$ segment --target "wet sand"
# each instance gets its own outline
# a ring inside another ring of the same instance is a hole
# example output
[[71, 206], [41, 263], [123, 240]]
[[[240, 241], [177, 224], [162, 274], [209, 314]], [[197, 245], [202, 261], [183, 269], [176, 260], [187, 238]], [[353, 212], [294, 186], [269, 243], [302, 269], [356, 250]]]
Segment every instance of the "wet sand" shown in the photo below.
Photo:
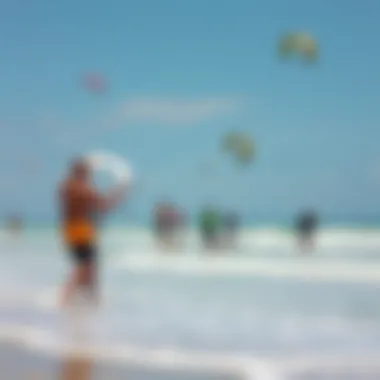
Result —
[[133, 368], [129, 365], [106, 363], [99, 360], [61, 358], [55, 355], [50, 356], [36, 350], [28, 350], [14, 344], [0, 344], [0, 358], [1, 378], [15, 380], [125, 380], [238, 380], [239, 376], [220, 376], [220, 375], [185, 373], [176, 371], [164, 372], [159, 372]]
[[[158, 372], [153, 370], [137, 368], [125, 363], [112, 363], [97, 359], [93, 360], [85, 359], [63, 358], [56, 355], [49, 355], [34, 349], [29, 350], [15, 344], [0, 343], [0, 359], [1, 379], [18, 380], [248, 380], [238, 376], [228, 375], [215, 375], [204, 373], [193, 373], [177, 371], [162, 371]], [[358, 371], [343, 370], [330, 372], [320, 369], [297, 372], [285, 378], [291, 380], [379, 380], [378, 373], [364, 370]], [[260, 380], [263, 378], [249, 377], [249, 380]]]

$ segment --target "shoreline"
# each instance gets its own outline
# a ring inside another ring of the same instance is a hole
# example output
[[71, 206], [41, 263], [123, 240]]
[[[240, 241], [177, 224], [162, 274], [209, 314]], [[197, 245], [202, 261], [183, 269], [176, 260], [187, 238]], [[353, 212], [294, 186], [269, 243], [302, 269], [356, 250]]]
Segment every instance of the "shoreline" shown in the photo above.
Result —
[[[348, 222], [339, 222], [335, 223], [326, 221], [320, 223], [316, 231], [328, 232], [343, 231], [380, 231], [380, 223], [359, 223], [347, 221]], [[259, 222], [252, 223], [241, 223], [239, 229], [241, 231], [274, 231], [288, 233], [297, 232], [297, 231], [293, 223]], [[120, 221], [107, 221], [101, 225], [105, 230], [112, 229], [124, 229], [130, 231], [140, 231], [152, 232], [154, 227], [149, 223], [132, 223]], [[23, 231], [31, 230], [33, 231], [58, 230], [59, 226], [56, 222], [53, 221], [49, 223], [41, 223], [30, 221], [26, 221]], [[193, 232], [197, 232], [199, 228], [197, 223], [190, 223], [184, 228], [187, 230]], [[7, 227], [3, 224], [0, 229], [6, 231]]]

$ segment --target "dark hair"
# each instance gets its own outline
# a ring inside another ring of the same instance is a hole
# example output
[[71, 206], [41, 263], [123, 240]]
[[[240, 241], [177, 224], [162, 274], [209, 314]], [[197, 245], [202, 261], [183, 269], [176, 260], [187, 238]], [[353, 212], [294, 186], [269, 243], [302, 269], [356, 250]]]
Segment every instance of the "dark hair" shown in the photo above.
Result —
[[70, 168], [71, 173], [75, 173], [84, 169], [86, 170], [88, 169], [88, 165], [86, 161], [83, 157], [76, 157], [71, 161]]

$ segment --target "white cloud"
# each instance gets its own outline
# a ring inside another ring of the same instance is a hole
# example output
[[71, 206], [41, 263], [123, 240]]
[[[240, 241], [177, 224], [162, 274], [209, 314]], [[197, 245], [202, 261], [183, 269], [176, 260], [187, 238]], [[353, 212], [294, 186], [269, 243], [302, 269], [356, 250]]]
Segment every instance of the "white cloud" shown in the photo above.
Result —
[[106, 111], [104, 109], [96, 111], [97, 115], [91, 115], [86, 119], [74, 122], [70, 122], [51, 113], [44, 113], [39, 123], [45, 136], [49, 136], [60, 145], [67, 146], [72, 146], [76, 144], [82, 144], [84, 139], [88, 142], [89, 138], [99, 138], [99, 134], [105, 131], [138, 124], [142, 124], [166, 126], [188, 126], [228, 116], [242, 109], [247, 102], [246, 98], [235, 96], [217, 96], [211, 97], [177, 98], [142, 96], [140, 97], [131, 97], [120, 104]]
[[180, 126], [191, 125], [228, 115], [238, 110], [244, 103], [242, 98], [236, 97], [218, 97], [196, 98], [175, 98], [153, 97], [134, 97], [124, 102], [116, 112], [115, 123], [124, 125], [149, 123]]

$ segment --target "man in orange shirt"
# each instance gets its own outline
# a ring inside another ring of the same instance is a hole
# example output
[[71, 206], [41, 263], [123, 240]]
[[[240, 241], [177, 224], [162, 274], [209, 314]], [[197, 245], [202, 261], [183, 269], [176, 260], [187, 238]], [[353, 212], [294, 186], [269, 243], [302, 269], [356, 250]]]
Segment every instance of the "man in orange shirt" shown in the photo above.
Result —
[[123, 200], [126, 191], [126, 187], [120, 187], [111, 192], [107, 195], [101, 195], [97, 193], [92, 184], [91, 177], [91, 170], [87, 163], [84, 159], [77, 159], [71, 166], [68, 175], [59, 188], [59, 198], [61, 218], [61, 235], [74, 263], [74, 267], [67, 283], [64, 287], [62, 297], [62, 302], [63, 306], [68, 304], [76, 291], [79, 289], [87, 290], [96, 301], [98, 296], [97, 287], [97, 238], [96, 217], [109, 211], [114, 208]]

